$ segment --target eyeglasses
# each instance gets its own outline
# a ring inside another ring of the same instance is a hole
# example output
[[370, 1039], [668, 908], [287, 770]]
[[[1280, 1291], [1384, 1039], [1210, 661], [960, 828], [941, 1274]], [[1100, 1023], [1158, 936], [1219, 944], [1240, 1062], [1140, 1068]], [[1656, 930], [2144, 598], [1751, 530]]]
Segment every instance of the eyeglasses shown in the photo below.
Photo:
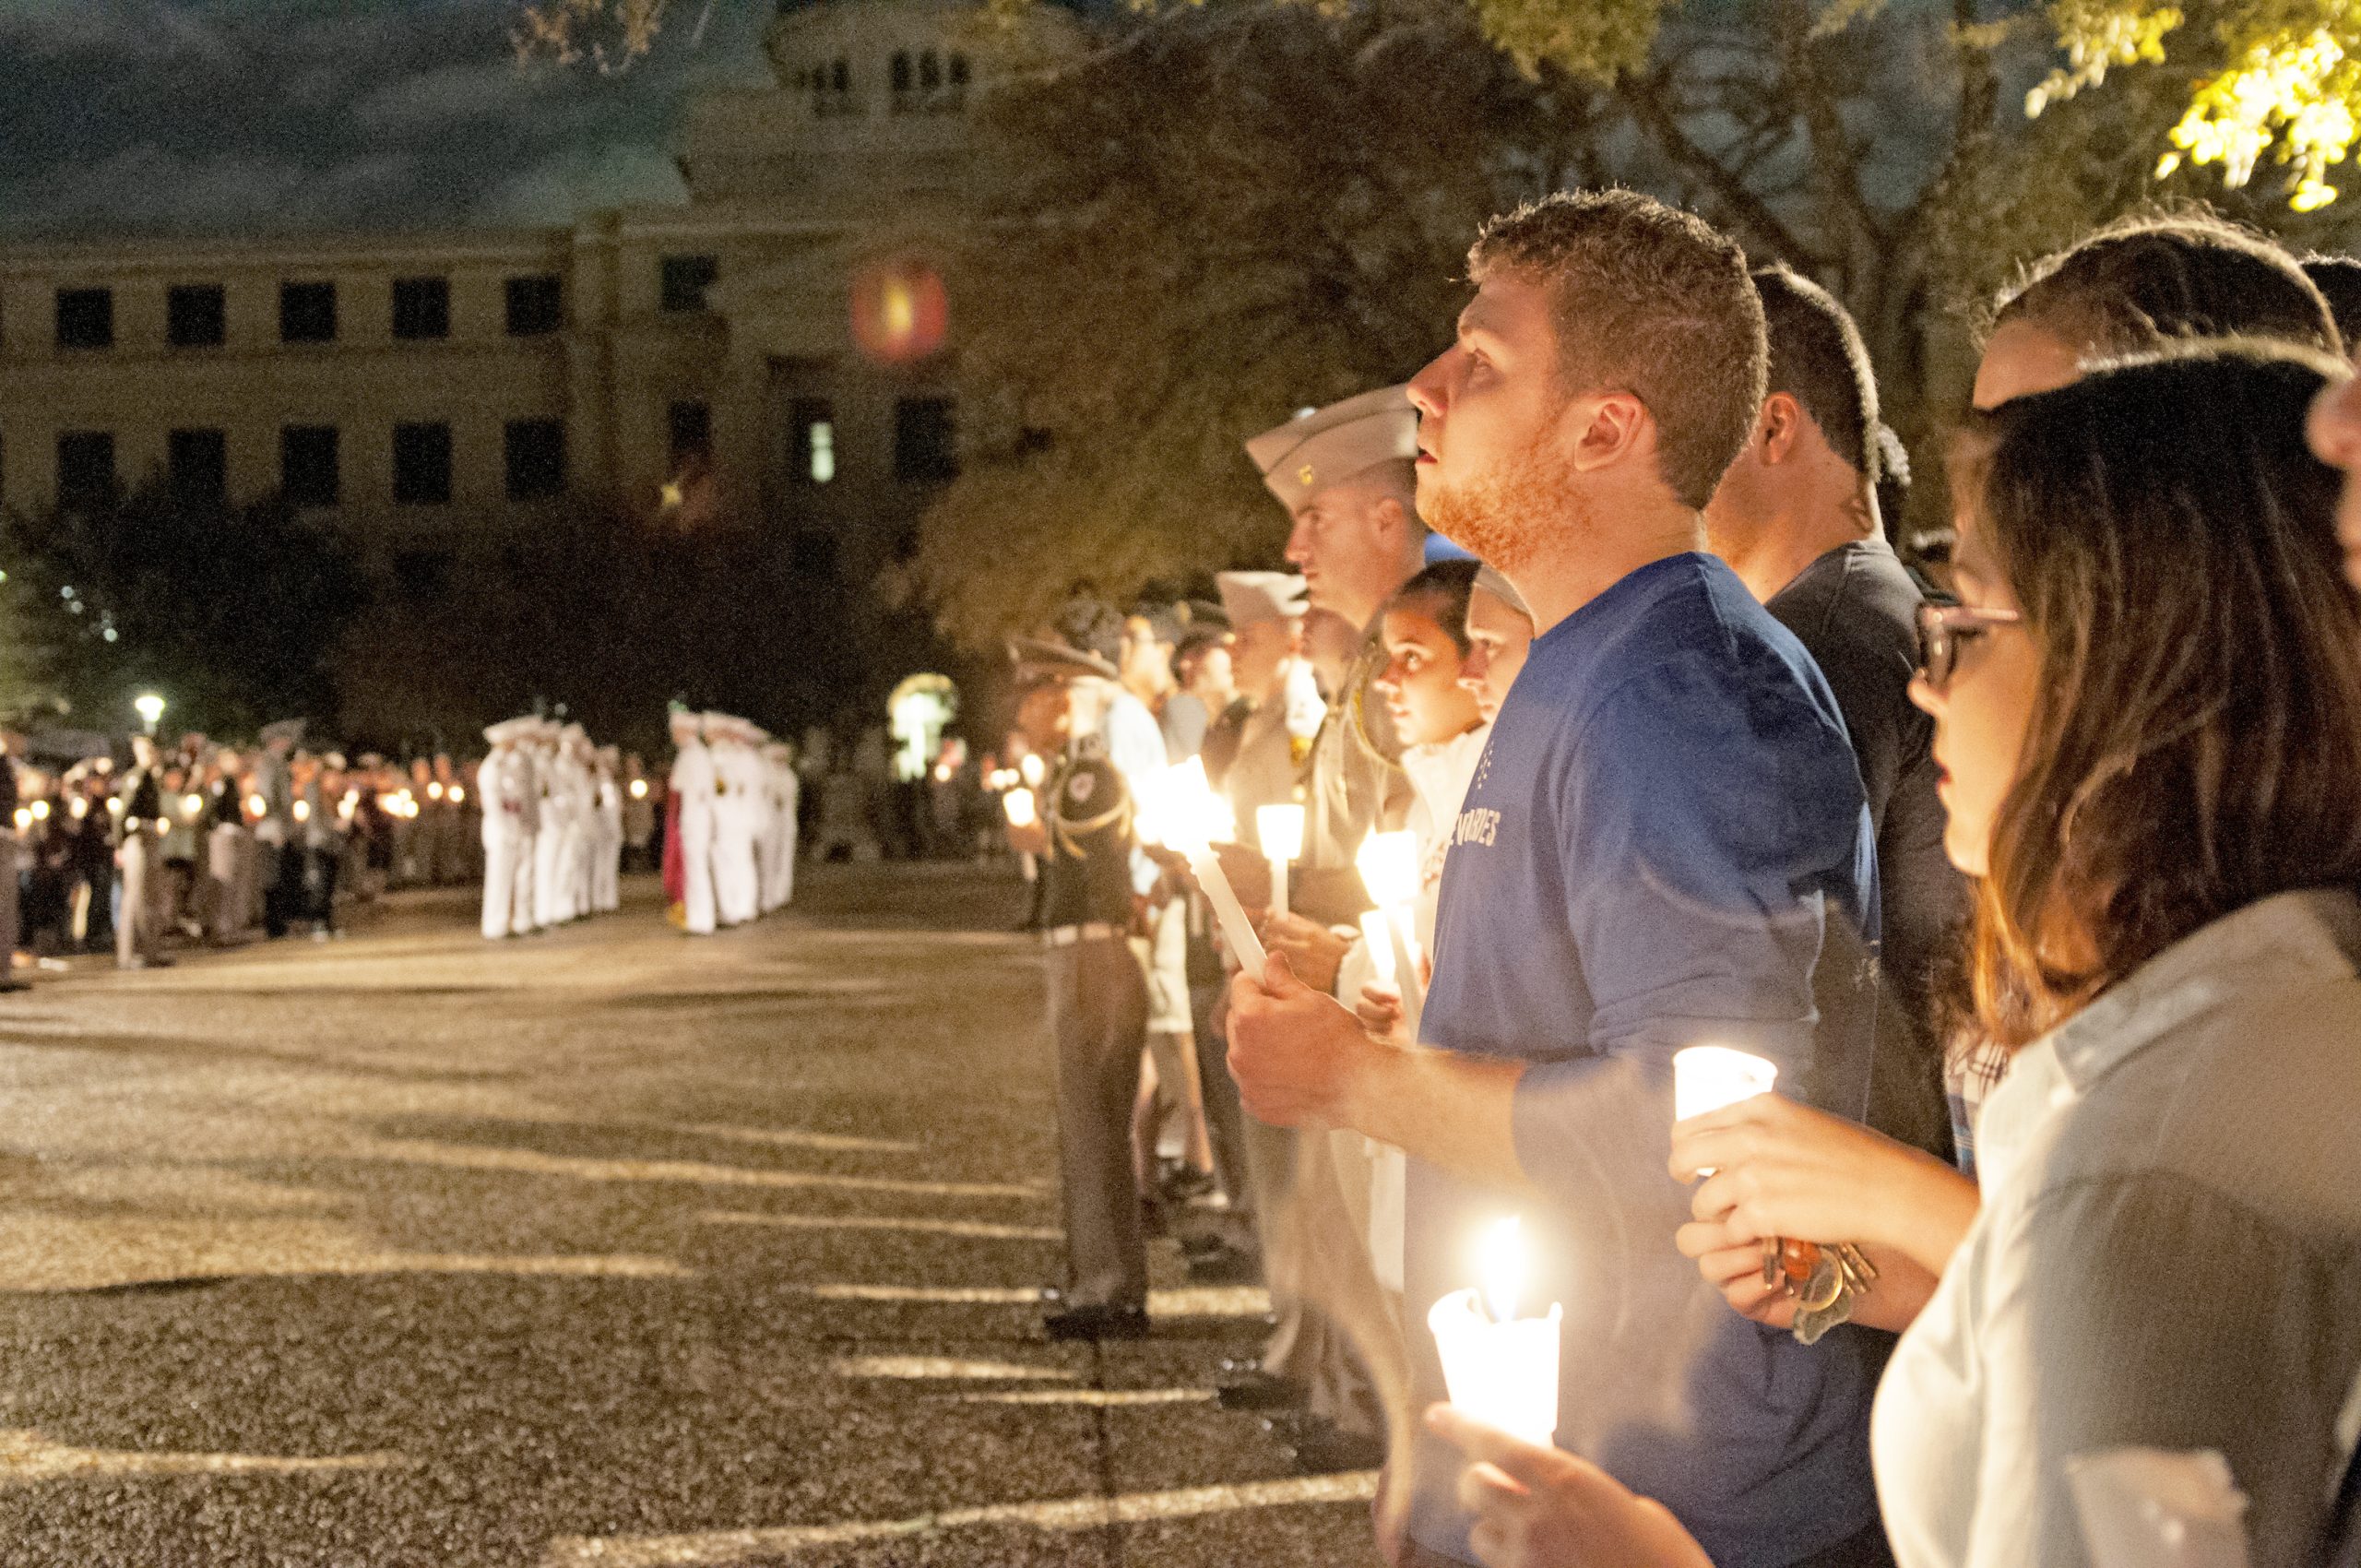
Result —
[[1961, 647], [1994, 627], [2022, 624], [2021, 612], [1923, 603], [1916, 608], [1916, 618], [1919, 647], [1918, 672], [1930, 687], [1940, 691], [1947, 686], [1955, 671]]

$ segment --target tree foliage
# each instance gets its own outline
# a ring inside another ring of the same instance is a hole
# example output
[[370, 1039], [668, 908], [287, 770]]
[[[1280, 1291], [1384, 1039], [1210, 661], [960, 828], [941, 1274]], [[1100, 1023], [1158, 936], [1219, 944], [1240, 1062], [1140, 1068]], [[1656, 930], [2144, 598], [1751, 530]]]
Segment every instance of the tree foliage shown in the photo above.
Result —
[[78, 726], [109, 731], [128, 724], [132, 696], [150, 688], [168, 698], [176, 722], [214, 733], [246, 734], [270, 719], [302, 713], [326, 719], [335, 707], [326, 655], [365, 602], [366, 580], [350, 546], [274, 500], [237, 508], [182, 500], [159, 482], [101, 503], [0, 516], [0, 595], [12, 644], [6, 668], [8, 707], [54, 715]]

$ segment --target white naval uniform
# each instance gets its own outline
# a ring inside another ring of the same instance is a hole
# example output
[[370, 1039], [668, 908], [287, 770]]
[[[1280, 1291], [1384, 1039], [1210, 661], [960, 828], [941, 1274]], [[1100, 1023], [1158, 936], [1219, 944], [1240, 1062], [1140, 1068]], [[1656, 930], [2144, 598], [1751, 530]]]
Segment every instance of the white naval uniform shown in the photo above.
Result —
[[754, 920], [759, 912], [759, 886], [755, 860], [756, 817], [762, 790], [751, 749], [731, 741], [713, 749], [714, 766], [721, 790], [718, 791], [713, 848], [715, 894], [718, 917], [724, 924], [736, 925]]
[[619, 862], [623, 842], [621, 786], [611, 773], [602, 763], [595, 773], [597, 830], [593, 850], [590, 906], [595, 912], [607, 912], [619, 909]]
[[534, 877], [539, 815], [538, 786], [531, 758], [516, 745], [504, 742], [488, 754], [479, 770], [478, 788], [482, 799], [481, 835], [485, 856], [482, 933], [488, 939], [528, 932], [534, 927]]
[[669, 782], [679, 802], [678, 825], [682, 869], [685, 929], [692, 934], [710, 934], [715, 929], [714, 848], [716, 828], [717, 778], [713, 754], [702, 740], [692, 738], [678, 746]]
[[536, 845], [535, 921], [541, 927], [556, 926], [575, 918], [574, 880], [570, 869], [578, 831], [572, 762], [562, 746], [541, 760], [541, 816]]

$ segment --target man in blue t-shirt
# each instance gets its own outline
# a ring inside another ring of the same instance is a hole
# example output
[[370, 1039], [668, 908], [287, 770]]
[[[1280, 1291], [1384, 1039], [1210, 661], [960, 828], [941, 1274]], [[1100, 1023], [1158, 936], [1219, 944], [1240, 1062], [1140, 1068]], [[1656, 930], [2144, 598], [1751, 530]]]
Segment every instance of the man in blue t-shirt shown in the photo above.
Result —
[[[1477, 1243], [1498, 1216], [1521, 1215], [1531, 1257], [1525, 1312], [1562, 1303], [1558, 1442], [1670, 1508], [1722, 1568], [1790, 1568], [1882, 1561], [1865, 1437], [1871, 1379], [1863, 1338], [1843, 1328], [1811, 1347], [1733, 1314], [1672, 1245], [1687, 1196], [1667, 1176], [1673, 1052], [1697, 1043], [1731, 1045], [1775, 1062], [1782, 1091], [1857, 1119], [1866, 1108], [1874, 1000], [1878, 887], [1863, 790], [1834, 697], [1802, 647], [1703, 547], [1701, 510], [1750, 431], [1764, 390], [1764, 320], [1738, 246], [1696, 220], [1628, 191], [1554, 196], [1489, 224], [1470, 255], [1477, 293], [1460, 319], [1456, 342], [1410, 385], [1422, 416], [1418, 501], [1425, 519], [1504, 573], [1531, 607], [1537, 633], [1464, 802], [1444, 873], [1421, 1051], [1390, 1048], [1279, 967], [1234, 991], [1230, 1058], [1249, 1109], [1271, 1121], [1349, 1125], [1410, 1152], [1406, 1309], [1418, 1406], [1445, 1397], [1427, 1313], [1440, 1296], [1478, 1282]], [[1450, 1451], [1422, 1443], [1412, 1469], [1406, 1562], [1473, 1562]]]

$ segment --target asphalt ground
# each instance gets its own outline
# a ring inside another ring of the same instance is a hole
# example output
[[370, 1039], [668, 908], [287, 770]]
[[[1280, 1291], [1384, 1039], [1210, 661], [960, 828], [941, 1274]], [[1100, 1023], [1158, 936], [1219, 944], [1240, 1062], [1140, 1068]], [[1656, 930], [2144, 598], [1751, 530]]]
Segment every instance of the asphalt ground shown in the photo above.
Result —
[[0, 1568], [231, 1565], [921, 1564], [1369, 1564], [1368, 1477], [1303, 1479], [1257, 1421], [1211, 1403], [1218, 1362], [1257, 1344], [1259, 1292], [1191, 1289], [1172, 1243], [1157, 1243], [1154, 1336], [1100, 1346], [1045, 1342], [1030, 1295], [1063, 1270], [1038, 947], [1008, 931], [1020, 906], [1015, 882], [965, 870], [869, 867], [809, 871], [794, 908], [748, 929], [688, 940], [664, 924], [652, 883], [628, 882], [624, 910], [521, 942], [479, 940], [471, 894], [401, 895], [338, 942], [262, 944], [128, 975], [89, 962], [0, 1001]]

